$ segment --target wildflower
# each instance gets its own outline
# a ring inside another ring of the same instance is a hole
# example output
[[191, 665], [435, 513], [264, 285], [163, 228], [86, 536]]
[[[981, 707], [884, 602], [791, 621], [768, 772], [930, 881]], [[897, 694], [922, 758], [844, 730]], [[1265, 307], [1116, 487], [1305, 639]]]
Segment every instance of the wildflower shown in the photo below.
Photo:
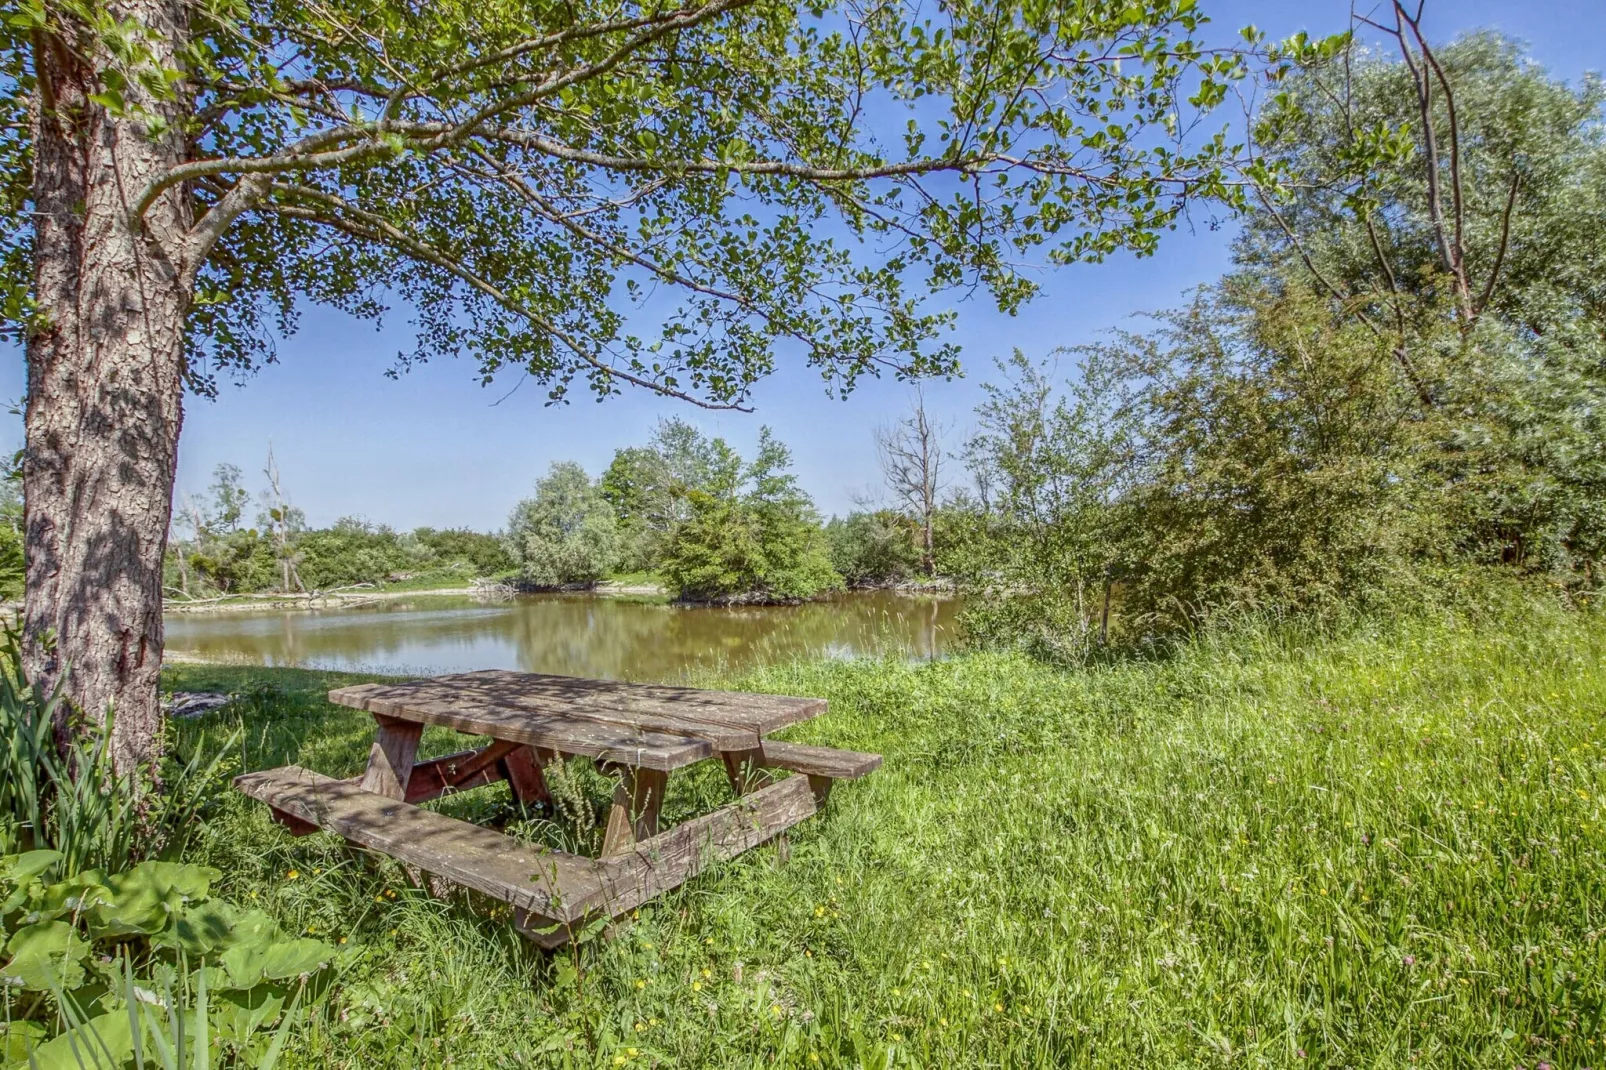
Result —
[[643, 979], [637, 979], [634, 983], [636, 990], [643, 990], [646, 986], [646, 981]]
[[701, 971], [701, 976], [706, 979], [711, 977], [711, 971], [707, 968], [703, 968]]
[[692, 984], [693, 991], [701, 991], [702, 987], [702, 981], [694, 981]]
[[343, 936], [337, 941], [341, 945], [345, 945], [347, 942], [347, 938]]
[[288, 880], [294, 880], [298, 879], [300, 875], [298, 870], [292, 869], [287, 872], [286, 876]]
[[947, 1027], [949, 1021], [944, 1017], [940, 1017], [938, 1023], [940, 1027]]
[[783, 1008], [778, 1004], [773, 1004], [771, 1008], [772, 1012], [773, 1013], [778, 1016], [782, 1014]]
[[818, 1054], [811, 1052], [808, 1057], [808, 1062], [817, 1064], [820, 1060]]
[[993, 1006], [995, 1013], [1002, 1013], [1004, 1009], [1003, 1005], [1000, 1003], [995, 1003]]
[[638, 1056], [638, 1049], [631, 1047], [627, 1049], [627, 1054], [632, 1057]]
[[1405, 967], [1413, 967], [1416, 961], [1414, 955], [1407, 954], [1403, 956], [1402, 963]]
[[817, 906], [815, 912], [815, 916], [818, 917], [824, 916], [826, 912], [826, 908], [823, 906]]
[[626, 1056], [622, 1055], [615, 1055], [613, 1059], [613, 1065], [618, 1066], [622, 1066], [626, 1064], [627, 1060]]
[[712, 946], [713, 942], [713, 938], [709, 937], [704, 940], [705, 946]]
[[634, 1028], [637, 1033], [644, 1032], [647, 1028], [646, 1024], [639, 1021], [635, 1023]]

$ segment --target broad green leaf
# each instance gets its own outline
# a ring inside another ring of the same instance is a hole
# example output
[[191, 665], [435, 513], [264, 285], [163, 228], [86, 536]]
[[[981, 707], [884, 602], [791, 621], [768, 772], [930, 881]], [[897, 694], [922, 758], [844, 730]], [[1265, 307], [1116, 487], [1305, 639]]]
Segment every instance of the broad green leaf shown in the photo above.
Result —
[[133, 1041], [129, 1015], [126, 1010], [120, 1009], [95, 1017], [41, 1045], [30, 1053], [29, 1070], [121, 1070], [133, 1051]]
[[254, 946], [239, 946], [231, 948], [222, 955], [222, 963], [234, 988], [252, 988], [263, 980], [283, 980], [317, 972], [330, 963], [335, 955], [335, 948], [320, 941], [304, 938]]
[[82, 961], [89, 951], [89, 945], [67, 922], [48, 921], [25, 926], [13, 934], [6, 948], [11, 957], [4, 967], [0, 967], [0, 986], [18, 986], [35, 992], [76, 988], [85, 979]]

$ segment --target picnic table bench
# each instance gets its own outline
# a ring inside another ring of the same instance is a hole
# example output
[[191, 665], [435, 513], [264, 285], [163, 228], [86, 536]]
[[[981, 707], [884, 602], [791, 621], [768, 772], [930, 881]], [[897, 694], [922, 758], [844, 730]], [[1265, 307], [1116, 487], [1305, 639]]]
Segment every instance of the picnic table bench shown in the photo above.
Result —
[[[491, 670], [387, 684], [361, 684], [330, 691], [329, 701], [372, 713], [378, 730], [363, 776], [342, 781], [294, 765], [240, 775], [235, 787], [270, 806], [273, 816], [298, 836], [324, 829], [428, 873], [511, 904], [517, 930], [543, 947], [559, 947], [588, 919], [617, 916], [723, 860], [763, 843], [818, 811], [836, 780], [858, 778], [880, 766], [881, 756], [771, 740], [766, 734], [811, 719], [827, 709], [824, 699], [762, 695]], [[585, 756], [619, 779], [597, 859], [520, 842], [495, 830], [427, 810], [416, 804], [505, 779], [515, 799], [528, 804], [551, 803], [542, 768], [565, 756]], [[670, 772], [717, 757], [738, 798], [726, 806], [660, 833], [657, 823]], [[422, 729], [431, 724], [490, 739], [482, 747], [426, 761], [416, 760]], [[777, 779], [768, 769], [800, 774]]]

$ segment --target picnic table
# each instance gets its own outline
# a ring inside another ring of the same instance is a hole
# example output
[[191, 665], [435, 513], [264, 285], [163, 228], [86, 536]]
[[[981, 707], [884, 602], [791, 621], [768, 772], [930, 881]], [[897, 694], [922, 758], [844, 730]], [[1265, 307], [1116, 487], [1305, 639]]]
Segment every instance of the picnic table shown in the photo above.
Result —
[[[412, 867], [511, 904], [517, 930], [543, 947], [557, 947], [593, 917], [616, 917], [722, 861], [765, 842], [819, 810], [836, 780], [859, 778], [881, 765], [877, 755], [771, 740], [767, 734], [816, 717], [827, 709], [824, 699], [751, 694], [492, 670], [385, 684], [363, 684], [330, 691], [329, 701], [372, 713], [378, 729], [363, 776], [341, 780], [293, 765], [236, 777], [235, 787], [270, 806], [273, 816], [298, 836], [325, 829]], [[417, 804], [504, 779], [519, 802], [551, 805], [542, 767], [568, 756], [584, 756], [619, 780], [597, 858], [519, 842], [503, 833], [431, 811]], [[730, 804], [661, 832], [657, 824], [670, 773], [712, 759], [721, 762], [737, 798]], [[422, 730], [430, 724], [489, 739], [476, 749], [423, 761], [416, 759]]]

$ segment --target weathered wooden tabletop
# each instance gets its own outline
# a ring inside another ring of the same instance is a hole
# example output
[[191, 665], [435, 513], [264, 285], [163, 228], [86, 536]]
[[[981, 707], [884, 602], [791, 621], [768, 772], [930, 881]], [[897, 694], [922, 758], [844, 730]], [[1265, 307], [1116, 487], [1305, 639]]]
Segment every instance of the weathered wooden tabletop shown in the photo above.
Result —
[[597, 680], [499, 670], [485, 670], [393, 684], [364, 684], [331, 691], [330, 701], [400, 721], [449, 727], [463, 732], [639, 768], [670, 771], [710, 757], [756, 750], [766, 734], [816, 717], [827, 709], [824, 699], [749, 694]]

